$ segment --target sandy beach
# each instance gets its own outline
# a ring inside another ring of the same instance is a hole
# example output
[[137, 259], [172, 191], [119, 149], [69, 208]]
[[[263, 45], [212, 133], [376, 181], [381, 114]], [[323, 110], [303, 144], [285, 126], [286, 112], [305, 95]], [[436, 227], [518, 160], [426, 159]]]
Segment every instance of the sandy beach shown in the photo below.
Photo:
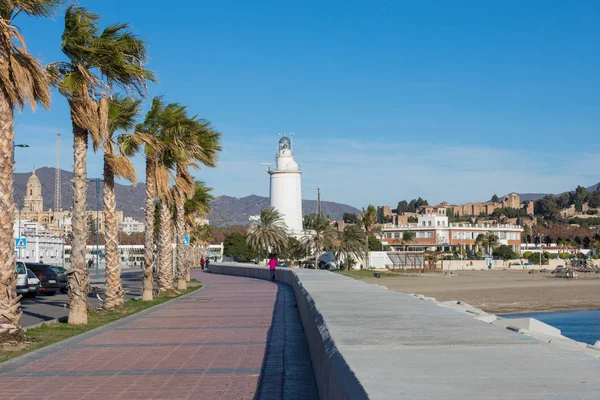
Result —
[[365, 278], [355, 277], [369, 283], [374, 283], [387, 286], [388, 289], [406, 293], [416, 293], [434, 297], [439, 301], [460, 300], [486, 311], [494, 314], [582, 310], [593, 310], [600, 309], [600, 273], [580, 274], [581, 279], [563, 279], [555, 278], [549, 273], [539, 273], [529, 274], [523, 270], [514, 271], [508, 270], [458, 271], [449, 276], [443, 273], [406, 275], [397, 277], [373, 278]]

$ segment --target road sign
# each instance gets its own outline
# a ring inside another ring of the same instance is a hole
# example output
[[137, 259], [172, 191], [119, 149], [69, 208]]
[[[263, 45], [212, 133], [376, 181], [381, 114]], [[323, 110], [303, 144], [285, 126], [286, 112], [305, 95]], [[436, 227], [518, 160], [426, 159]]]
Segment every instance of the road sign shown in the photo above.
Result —
[[23, 237], [19, 238], [15, 238], [15, 245], [16, 249], [26, 249], [27, 245], [27, 239]]
[[187, 236], [182, 237], [184, 238], [184, 245], [185, 247], [189, 247], [190, 243], [189, 236], [185, 235]]

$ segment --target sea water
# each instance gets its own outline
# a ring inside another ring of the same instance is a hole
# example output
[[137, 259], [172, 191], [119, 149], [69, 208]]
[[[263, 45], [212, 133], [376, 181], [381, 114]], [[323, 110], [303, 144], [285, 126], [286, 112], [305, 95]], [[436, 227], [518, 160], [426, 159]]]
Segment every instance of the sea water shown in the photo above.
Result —
[[577, 311], [555, 312], [543, 312], [524, 314], [520, 314], [498, 315], [507, 318], [522, 318], [529, 317], [534, 318], [545, 323], [561, 330], [562, 335], [577, 341], [593, 344], [600, 339], [600, 310], [595, 310], [591, 311]]

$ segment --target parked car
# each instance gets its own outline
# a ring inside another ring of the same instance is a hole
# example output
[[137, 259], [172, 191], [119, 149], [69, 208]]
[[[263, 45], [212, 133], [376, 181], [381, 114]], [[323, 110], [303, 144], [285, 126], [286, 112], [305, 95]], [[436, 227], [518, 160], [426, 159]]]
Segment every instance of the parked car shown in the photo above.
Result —
[[17, 283], [16, 290], [17, 294], [23, 294], [23, 295], [27, 293], [29, 289], [27, 279], [27, 269], [24, 262], [20, 261], [16, 261], [16, 265]]
[[52, 270], [57, 274], [60, 290], [61, 293], [67, 293], [67, 288], [68, 280], [67, 271], [65, 268], [57, 266], [51, 266]]
[[60, 288], [57, 275], [49, 265], [37, 263], [25, 263], [26, 267], [34, 272], [34, 273], [40, 281], [40, 285], [39, 292], [41, 294], [54, 295]]
[[24, 296], [30, 297], [34, 297], [38, 294], [39, 294], [40, 285], [40, 281], [38, 277], [29, 269], [27, 269], [28, 292]]

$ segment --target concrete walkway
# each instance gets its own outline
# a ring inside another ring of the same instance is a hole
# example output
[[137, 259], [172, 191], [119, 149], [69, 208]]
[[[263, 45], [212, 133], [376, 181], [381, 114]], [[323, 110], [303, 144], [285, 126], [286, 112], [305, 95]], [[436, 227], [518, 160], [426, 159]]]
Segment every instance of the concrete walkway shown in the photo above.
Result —
[[204, 281], [205, 287], [187, 296], [16, 359], [0, 364], [0, 399], [204, 399], [317, 399], [316, 388], [304, 337], [293, 294], [287, 286], [258, 280], [196, 272], [192, 275]]

